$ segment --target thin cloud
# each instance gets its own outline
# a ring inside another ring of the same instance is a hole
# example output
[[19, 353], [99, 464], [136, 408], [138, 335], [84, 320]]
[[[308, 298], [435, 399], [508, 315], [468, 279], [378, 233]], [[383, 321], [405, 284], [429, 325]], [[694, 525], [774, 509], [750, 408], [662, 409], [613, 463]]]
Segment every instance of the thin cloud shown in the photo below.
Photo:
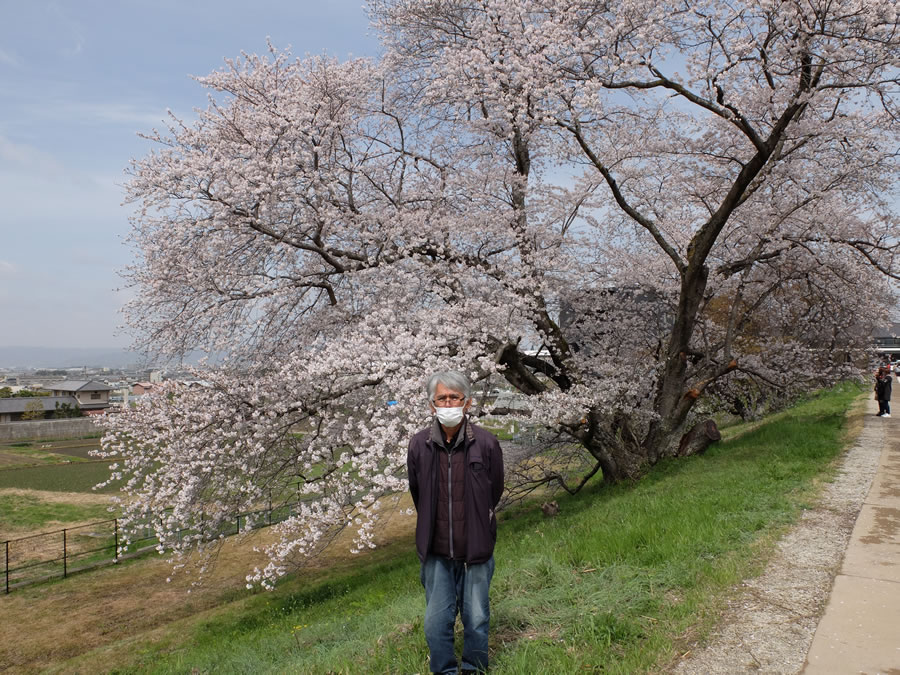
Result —
[[82, 119], [119, 124], [137, 124], [141, 126], [159, 126], [166, 120], [167, 114], [165, 110], [159, 110], [152, 111], [140, 108], [128, 103], [73, 103], [68, 111], [75, 114]]
[[35, 170], [51, 174], [58, 174], [64, 171], [63, 165], [52, 155], [27, 144], [17, 143], [3, 136], [0, 136], [0, 159], [8, 167], [14, 166], [22, 169]]
[[84, 48], [84, 38], [77, 35], [75, 45], [67, 50], [63, 50], [68, 56], [73, 57], [78, 55], [82, 53]]
[[21, 109], [32, 119], [53, 120], [64, 121], [68, 124], [85, 125], [124, 125], [136, 130], [143, 130], [153, 127], [163, 127], [168, 120], [167, 110], [161, 108], [153, 109], [145, 108], [126, 102], [111, 102], [101, 103], [81, 101], [61, 96], [52, 99], [52, 104], [30, 102]]
[[74, 264], [78, 266], [97, 268], [106, 268], [112, 270], [116, 265], [121, 263], [118, 259], [111, 262], [107, 251], [94, 248], [76, 247], [71, 252], [68, 259]]
[[57, 2], [51, 2], [47, 6], [50, 16], [54, 16], [63, 32], [62, 40], [60, 42], [59, 52], [68, 58], [77, 56], [83, 52], [85, 43], [84, 30], [82, 22], [72, 17], [66, 9]]
[[0, 279], [9, 279], [14, 278], [18, 275], [18, 270], [17, 266], [13, 263], [5, 260], [0, 260]]
[[21, 64], [15, 56], [4, 50], [0, 48], [0, 64], [4, 64], [18, 68]]

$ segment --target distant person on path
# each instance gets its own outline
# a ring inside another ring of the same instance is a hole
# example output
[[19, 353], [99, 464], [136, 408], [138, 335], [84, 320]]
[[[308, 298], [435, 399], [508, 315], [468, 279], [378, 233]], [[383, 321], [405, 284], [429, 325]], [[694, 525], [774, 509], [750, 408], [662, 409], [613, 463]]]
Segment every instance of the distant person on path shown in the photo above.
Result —
[[875, 390], [879, 405], [879, 409], [878, 416], [886, 417], [890, 417], [890, 404], [892, 384], [892, 375], [889, 367], [883, 367], [879, 369], [876, 379]]
[[[488, 670], [489, 588], [494, 569], [493, 553], [497, 526], [495, 510], [503, 491], [504, 471], [502, 453], [497, 437], [467, 420], [466, 414], [471, 404], [472, 385], [461, 372], [448, 371], [432, 374], [426, 387], [430, 411], [435, 416], [431, 425], [413, 436], [409, 444], [407, 462], [410, 491], [417, 511], [416, 547], [421, 563], [421, 580], [425, 590], [426, 604], [424, 631], [430, 654], [430, 670], [435, 673], [483, 672]], [[462, 663], [458, 666], [454, 648], [454, 625], [458, 612], [464, 629]]]

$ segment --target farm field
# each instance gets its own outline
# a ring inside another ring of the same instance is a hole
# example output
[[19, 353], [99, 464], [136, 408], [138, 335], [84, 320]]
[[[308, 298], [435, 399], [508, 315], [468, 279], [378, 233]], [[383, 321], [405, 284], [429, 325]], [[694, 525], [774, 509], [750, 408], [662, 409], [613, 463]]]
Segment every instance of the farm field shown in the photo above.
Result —
[[79, 439], [49, 441], [45, 440], [37, 441], [19, 441], [0, 444], [0, 469], [13, 468], [38, 464], [75, 462], [82, 461], [96, 461], [89, 455], [92, 451], [100, 448], [100, 438]]
[[100, 447], [100, 438], [74, 439], [76, 440], [19, 442], [0, 445], [0, 490], [13, 489], [71, 493], [93, 492], [92, 487], [108, 478], [110, 460], [98, 460], [89, 454]]
[[[81, 462], [67, 464], [50, 464], [17, 468], [0, 469], [0, 489], [24, 489], [54, 492], [93, 492], [92, 488], [109, 477], [109, 460]], [[110, 487], [103, 490], [110, 493], [115, 492], [116, 488]]]
[[0, 542], [110, 518], [111, 491], [98, 492], [91, 489], [108, 476], [109, 460], [98, 461], [88, 454], [99, 447], [99, 437], [57, 441], [23, 441], [0, 445]]

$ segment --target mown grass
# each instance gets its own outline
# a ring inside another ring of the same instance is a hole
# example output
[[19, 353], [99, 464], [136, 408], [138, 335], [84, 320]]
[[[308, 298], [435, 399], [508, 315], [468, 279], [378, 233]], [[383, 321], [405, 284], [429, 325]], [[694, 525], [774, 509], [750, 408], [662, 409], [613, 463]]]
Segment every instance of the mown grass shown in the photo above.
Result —
[[28, 495], [5, 495], [0, 495], [0, 521], [3, 528], [14, 529], [34, 529], [42, 527], [50, 523], [65, 523], [82, 522], [92, 520], [104, 520], [110, 517], [108, 506], [101, 504], [92, 504], [80, 505], [45, 501], [37, 497]]
[[[643, 481], [609, 488], [597, 485], [573, 497], [558, 497], [561, 515], [547, 519], [533, 503], [502, 513], [492, 596], [492, 673], [549, 673], [582, 672], [627, 673], [658, 671], [684, 648], [689, 638], [701, 636], [711, 627], [731, 587], [760, 570], [778, 535], [811, 503], [821, 481], [831, 475], [834, 460], [842, 451], [846, 412], [861, 390], [848, 384], [807, 401], [692, 459], [662, 462]], [[428, 671], [427, 650], [421, 628], [424, 600], [418, 578], [419, 566], [410, 541], [398, 550], [383, 550], [352, 571], [324, 575], [314, 582], [301, 575], [285, 580], [274, 592], [250, 596], [200, 622], [185, 623], [161, 641], [139, 640], [133, 643], [133, 661], [121, 664], [115, 672], [168, 673], [411, 673]]]

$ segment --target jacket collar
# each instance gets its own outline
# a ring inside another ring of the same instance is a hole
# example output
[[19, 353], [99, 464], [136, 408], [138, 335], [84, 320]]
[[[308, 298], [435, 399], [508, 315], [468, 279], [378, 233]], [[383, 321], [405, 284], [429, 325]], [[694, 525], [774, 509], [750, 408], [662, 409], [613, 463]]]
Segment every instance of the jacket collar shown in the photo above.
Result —
[[[454, 450], [458, 448], [463, 444], [463, 440], [470, 442], [474, 439], [474, 434], [468, 420], [468, 416], [464, 416], [462, 423], [462, 427], [456, 435], [454, 444], [452, 449]], [[433, 445], [437, 448], [445, 448], [445, 440], [441, 426], [436, 417], [432, 421], [431, 433], [430, 437]]]

